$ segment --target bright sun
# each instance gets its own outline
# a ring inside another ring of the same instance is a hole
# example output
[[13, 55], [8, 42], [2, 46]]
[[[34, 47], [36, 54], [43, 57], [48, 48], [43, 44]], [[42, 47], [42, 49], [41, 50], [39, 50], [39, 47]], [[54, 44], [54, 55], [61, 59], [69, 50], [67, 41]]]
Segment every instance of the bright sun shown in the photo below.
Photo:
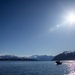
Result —
[[69, 13], [66, 18], [67, 20], [70, 24], [74, 24], [75, 22], [75, 13]]

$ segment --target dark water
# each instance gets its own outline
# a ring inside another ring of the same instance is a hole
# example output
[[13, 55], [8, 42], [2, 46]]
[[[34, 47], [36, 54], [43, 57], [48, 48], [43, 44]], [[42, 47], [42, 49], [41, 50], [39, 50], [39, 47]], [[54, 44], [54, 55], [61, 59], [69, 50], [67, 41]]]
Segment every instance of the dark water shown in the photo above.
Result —
[[60, 65], [56, 65], [55, 62], [51, 61], [0, 61], [0, 75], [75, 75], [75, 61], [66, 61], [62, 63], [64, 64]]

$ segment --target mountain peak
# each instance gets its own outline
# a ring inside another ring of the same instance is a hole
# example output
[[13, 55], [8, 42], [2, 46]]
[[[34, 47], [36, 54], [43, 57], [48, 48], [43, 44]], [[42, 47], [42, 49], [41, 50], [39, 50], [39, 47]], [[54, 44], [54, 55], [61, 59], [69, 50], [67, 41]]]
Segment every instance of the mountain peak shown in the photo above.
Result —
[[61, 53], [56, 56], [55, 57], [53, 60], [75, 60], [75, 50], [68, 50], [70, 51], [65, 51]]
[[66, 54], [64, 55], [71, 54], [75, 54], [75, 50], [68, 50], [70, 51], [65, 51], [60, 54]]

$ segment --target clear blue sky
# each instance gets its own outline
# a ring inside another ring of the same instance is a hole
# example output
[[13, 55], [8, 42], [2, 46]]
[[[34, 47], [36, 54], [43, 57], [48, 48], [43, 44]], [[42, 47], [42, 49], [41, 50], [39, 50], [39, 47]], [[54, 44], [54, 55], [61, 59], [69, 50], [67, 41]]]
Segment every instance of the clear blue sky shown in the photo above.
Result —
[[[70, 32], [69, 30], [66, 26], [62, 27], [62, 26], [58, 28], [55, 28], [56, 27], [56, 25], [59, 25], [63, 23], [63, 18], [62, 18], [64, 14], [68, 11], [72, 9], [75, 9], [75, 0], [0, 0], [0, 54], [7, 54], [24, 55], [37, 55], [35, 54], [42, 55], [55, 55], [63, 51], [68, 50], [75, 50], [75, 31], [74, 27]], [[50, 31], [51, 27], [56, 29], [54, 31]]]

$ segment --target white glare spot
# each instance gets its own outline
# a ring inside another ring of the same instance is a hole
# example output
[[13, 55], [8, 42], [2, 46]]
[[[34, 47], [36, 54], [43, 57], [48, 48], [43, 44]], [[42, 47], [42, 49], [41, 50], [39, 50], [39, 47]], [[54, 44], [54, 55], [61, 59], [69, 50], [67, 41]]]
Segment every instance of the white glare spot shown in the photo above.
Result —
[[59, 26], [60, 25], [55, 26], [58, 28]]

